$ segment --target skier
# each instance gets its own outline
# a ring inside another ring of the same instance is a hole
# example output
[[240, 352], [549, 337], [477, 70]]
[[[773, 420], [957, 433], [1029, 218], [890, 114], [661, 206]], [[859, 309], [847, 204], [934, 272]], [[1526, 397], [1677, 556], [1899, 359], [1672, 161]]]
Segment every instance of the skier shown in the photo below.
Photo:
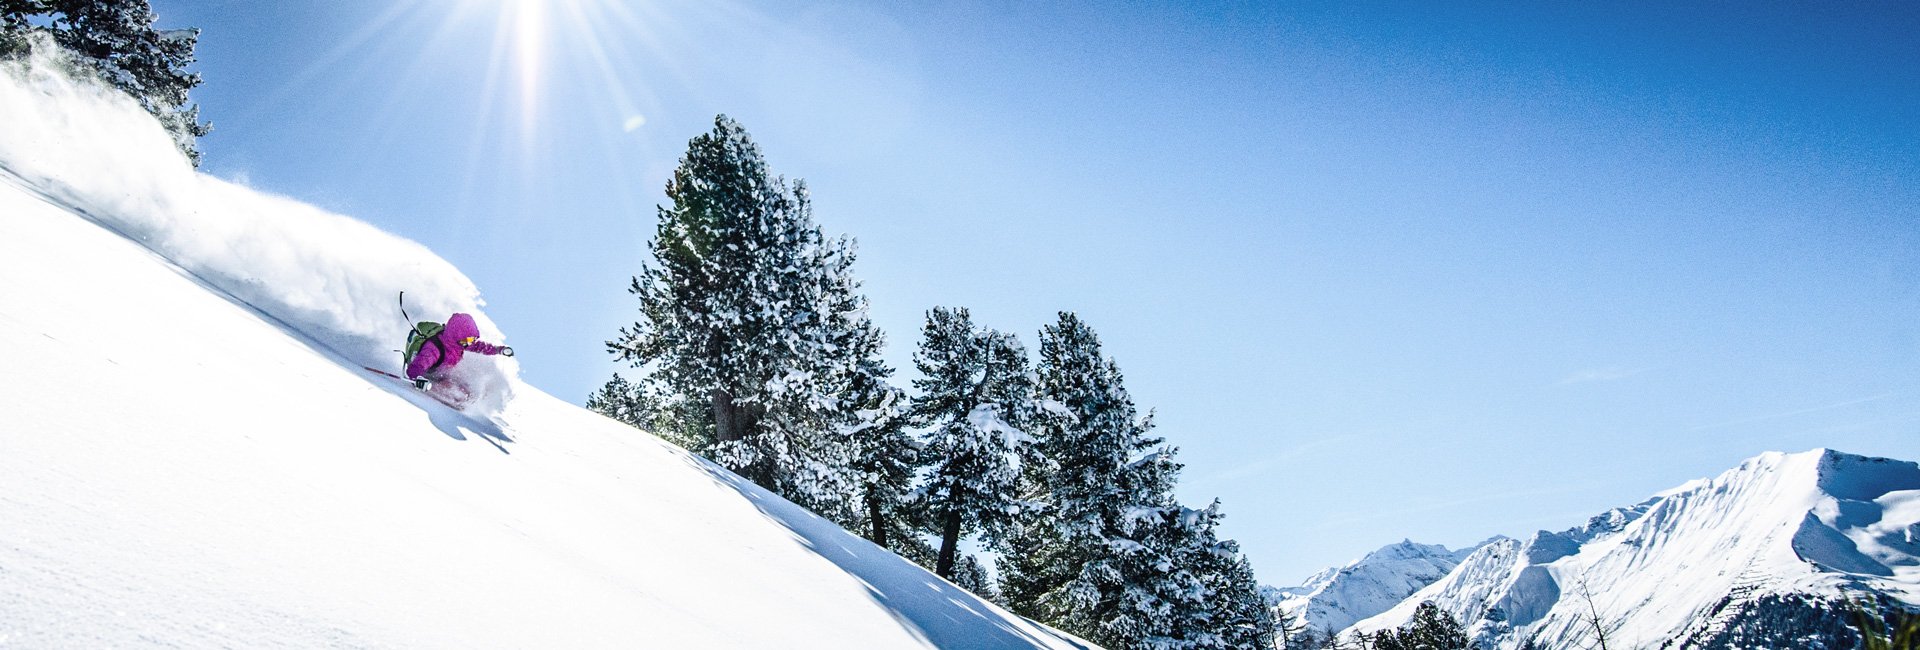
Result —
[[457, 365], [468, 351], [489, 355], [514, 356], [513, 349], [507, 346], [498, 346], [479, 340], [477, 326], [471, 316], [465, 313], [454, 313], [443, 326], [437, 323], [423, 322], [416, 325], [410, 334], [406, 357], [406, 378], [412, 381], [416, 388], [427, 390], [433, 381], [438, 381], [445, 371]]

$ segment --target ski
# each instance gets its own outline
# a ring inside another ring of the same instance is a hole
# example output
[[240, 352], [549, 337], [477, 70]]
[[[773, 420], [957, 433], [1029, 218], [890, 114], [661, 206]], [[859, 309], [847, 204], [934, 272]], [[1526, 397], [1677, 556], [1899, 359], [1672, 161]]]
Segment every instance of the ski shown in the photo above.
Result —
[[431, 390], [423, 390], [415, 387], [412, 381], [402, 376], [383, 370], [363, 365], [364, 370], [399, 382], [409, 389], [429, 397], [435, 401], [455, 410], [464, 410], [464, 405], [456, 402], [449, 398]]

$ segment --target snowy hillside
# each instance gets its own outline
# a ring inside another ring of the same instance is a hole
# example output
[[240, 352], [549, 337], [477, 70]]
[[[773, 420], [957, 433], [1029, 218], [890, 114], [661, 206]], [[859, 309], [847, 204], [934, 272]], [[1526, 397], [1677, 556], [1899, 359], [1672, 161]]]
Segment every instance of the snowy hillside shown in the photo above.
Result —
[[1470, 548], [1451, 550], [1439, 545], [1416, 544], [1408, 540], [1383, 547], [1342, 567], [1329, 567], [1308, 578], [1301, 586], [1275, 589], [1270, 592], [1278, 610], [1320, 632], [1342, 630], [1361, 620], [1386, 611], [1416, 591], [1444, 577], [1475, 549], [1503, 538], [1498, 538]]
[[471, 358], [473, 377], [491, 398], [465, 414], [448, 409], [359, 366], [394, 366], [401, 323], [393, 296], [405, 288], [417, 316], [471, 310], [491, 340], [505, 339], [485, 317], [472, 282], [426, 249], [342, 216], [192, 172], [148, 115], [124, 99], [51, 73], [44, 63], [0, 66], [0, 373], [0, 647], [721, 647], [760, 648], [1085, 647], [973, 596], [708, 463], [522, 384], [498, 358]]
[[1479, 549], [1441, 580], [1417, 592], [1392, 609], [1354, 625], [1353, 630], [1372, 631], [1405, 623], [1420, 602], [1431, 601], [1461, 620], [1489, 647], [1514, 648], [1529, 638], [1550, 648], [1578, 647], [1591, 641], [1592, 627], [1581, 619], [1596, 614], [1612, 628], [1615, 644], [1627, 647], [1718, 647], [1730, 641], [1745, 647], [1830, 647], [1851, 618], [1847, 598], [1869, 602], [1878, 596], [1912, 609], [1920, 606], [1920, 466], [1909, 462], [1817, 450], [1794, 454], [1766, 453], [1710, 480], [1692, 482], [1637, 505], [1604, 513], [1581, 527], [1557, 533], [1542, 532], [1525, 541], [1503, 540]]

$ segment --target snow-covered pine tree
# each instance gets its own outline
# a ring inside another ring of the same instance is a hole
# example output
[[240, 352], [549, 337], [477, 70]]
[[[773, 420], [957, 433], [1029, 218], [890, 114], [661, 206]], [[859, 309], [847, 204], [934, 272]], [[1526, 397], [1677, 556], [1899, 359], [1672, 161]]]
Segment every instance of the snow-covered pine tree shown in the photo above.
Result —
[[1099, 626], [1111, 647], [1136, 647], [1166, 650], [1222, 650], [1275, 647], [1278, 635], [1275, 618], [1236, 542], [1219, 538], [1216, 529], [1222, 516], [1218, 501], [1201, 510], [1178, 505], [1137, 508], [1129, 518], [1133, 521], [1108, 542], [1115, 555], [1101, 562], [1105, 589], [1117, 595], [1115, 604], [1103, 611]]
[[953, 581], [958, 586], [988, 600], [998, 600], [999, 596], [994, 587], [993, 582], [984, 565], [976, 556], [963, 553], [955, 563]]
[[913, 535], [918, 527], [906, 504], [921, 464], [919, 443], [906, 431], [908, 400], [902, 391], [886, 382], [892, 371], [879, 357], [884, 341], [876, 327], [861, 330], [870, 334], [851, 340], [852, 353], [858, 360], [842, 399], [848, 405], [846, 428], [850, 449], [852, 479], [860, 492], [861, 506], [855, 514], [854, 530], [860, 531], [876, 544], [907, 557], [923, 545]]
[[1215, 624], [1229, 648], [1275, 648], [1280, 641], [1279, 622], [1273, 609], [1260, 591], [1260, 585], [1247, 558], [1239, 553], [1237, 541], [1227, 540], [1232, 546], [1224, 571], [1215, 574]]
[[1031, 443], [1019, 426], [1033, 410], [1025, 349], [1011, 335], [975, 327], [966, 308], [935, 308], [928, 313], [923, 339], [913, 360], [924, 377], [913, 382], [920, 394], [911, 401], [914, 423], [928, 428], [923, 451], [931, 469], [914, 496], [914, 504], [941, 537], [935, 571], [943, 577], [953, 578], [957, 543], [963, 534], [979, 531], [994, 539], [1023, 506], [1018, 494], [1022, 447]]
[[1289, 614], [1280, 610], [1270, 602], [1268, 609], [1275, 623], [1275, 630], [1277, 637], [1277, 650], [1321, 650], [1326, 644], [1316, 632], [1306, 622], [1304, 609], [1296, 614]]
[[634, 277], [628, 291], [640, 299], [641, 319], [606, 345], [620, 359], [651, 370], [642, 376], [641, 385], [710, 402], [701, 422], [671, 421], [678, 433], [699, 441], [692, 451], [709, 455], [714, 444], [742, 439], [747, 429], [740, 412], [757, 416], [758, 407], [741, 394], [765, 383], [768, 364], [752, 353], [764, 347], [774, 324], [757, 321], [760, 310], [752, 303], [765, 297], [744, 295], [760, 289], [752, 247], [768, 245], [771, 211], [787, 211], [792, 200], [784, 187], [775, 187], [757, 147], [738, 124], [721, 116], [712, 132], [694, 138], [666, 190], [673, 207], [658, 207], [659, 223], [649, 246], [655, 260]]
[[1103, 354], [1095, 332], [1071, 312], [1061, 312], [1057, 322], [1041, 329], [1036, 389], [1041, 405], [1033, 423], [1040, 460], [1026, 477], [1043, 506], [1024, 518], [1003, 549], [1001, 593], [1013, 609], [1104, 644], [1127, 648], [1103, 630], [1118, 611], [1127, 573], [1116, 566], [1120, 561], [1115, 545], [1135, 529], [1137, 512], [1173, 506], [1171, 492], [1178, 467], [1160, 438], [1150, 437], [1151, 417], [1140, 417], [1126, 392], [1118, 366]]
[[1099, 564], [1106, 576], [1095, 576], [1115, 598], [1099, 622], [1103, 642], [1113, 647], [1150, 648], [1158, 650], [1224, 650], [1275, 647], [1275, 626], [1249, 567], [1233, 541], [1218, 539], [1215, 529], [1221, 516], [1217, 502], [1202, 510], [1177, 506], [1139, 508], [1131, 514], [1132, 523], [1109, 543], [1115, 554]]
[[1001, 588], [1011, 608], [1111, 647], [1200, 648], [1273, 646], [1274, 622], [1236, 542], [1217, 539], [1218, 503], [1200, 511], [1182, 507], [1172, 497], [1180, 465], [1172, 460], [1175, 450], [1149, 434], [1152, 418], [1138, 415], [1116, 363], [1104, 354], [1096, 333], [1074, 314], [1062, 312], [1056, 323], [1043, 327], [1036, 376], [1041, 407], [1034, 420], [1039, 456], [1027, 478], [1041, 503], [1002, 544]]
[[1211, 594], [1193, 557], [1194, 530], [1205, 513], [1175, 506], [1137, 506], [1123, 516], [1123, 522], [1107, 542], [1112, 554], [1095, 561], [1068, 589], [1077, 606], [1068, 620], [1092, 625], [1093, 640], [1109, 647], [1165, 650], [1220, 647], [1216, 636], [1212, 635], [1207, 602]]
[[1424, 602], [1417, 606], [1412, 620], [1397, 629], [1383, 630], [1371, 637], [1372, 647], [1376, 650], [1473, 650], [1475, 646], [1458, 621], [1431, 602]]
[[588, 409], [643, 430], [684, 449], [695, 450], [711, 441], [711, 421], [707, 403], [662, 390], [659, 384], [634, 384], [617, 374], [598, 391], [589, 395], [586, 402]]
[[1045, 502], [1045, 492], [1032, 488], [1038, 481], [1028, 480], [1022, 493], [1030, 496], [1034, 506], [1015, 519], [996, 548], [1000, 555], [995, 564], [998, 574], [998, 589], [1003, 604], [1015, 613], [1060, 627], [1064, 613], [1060, 604], [1061, 596], [1055, 592], [1077, 574], [1077, 568], [1067, 563], [1067, 557], [1073, 556], [1053, 524], [1051, 511]]
[[[155, 16], [147, 0], [0, 0], [0, 55], [15, 55], [32, 46], [31, 32], [45, 33], [77, 62], [134, 98], [169, 130], [181, 150], [197, 167], [200, 157], [196, 139], [209, 133], [211, 125], [198, 120], [198, 107], [189, 103], [188, 92], [202, 82], [198, 74], [185, 71], [194, 61], [194, 50], [199, 33], [197, 29], [155, 30]], [[45, 23], [43, 27], [33, 25], [36, 17]]]
[[640, 388], [616, 374], [601, 390], [590, 395], [585, 402], [586, 408], [616, 420], [638, 428], [647, 428], [647, 419], [652, 411], [646, 403]]
[[1249, 562], [1241, 553], [1237, 541], [1219, 538], [1215, 529], [1221, 516], [1217, 499], [1205, 512], [1205, 518], [1191, 529], [1188, 557], [1212, 595], [1207, 600], [1209, 630], [1218, 637], [1222, 648], [1274, 648], [1279, 638], [1279, 622], [1260, 589]]
[[764, 319], [785, 319], [786, 329], [778, 339], [774, 370], [761, 393], [766, 407], [757, 423], [759, 431], [732, 446], [717, 446], [717, 456], [734, 458], [740, 466], [750, 466], [756, 458], [772, 467], [775, 491], [849, 528], [857, 527], [862, 518], [854, 436], [886, 429], [898, 415], [887, 403], [891, 389], [884, 380], [892, 371], [878, 360], [885, 337], [867, 316], [868, 303], [851, 271], [856, 249], [848, 237], [826, 239], [812, 219], [810, 198], [804, 182], [795, 182], [790, 218], [776, 221], [779, 245], [766, 250], [762, 257], [771, 268]]
[[17, 41], [31, 25], [29, 17], [46, 12], [43, 0], [0, 0], [0, 52], [11, 52], [14, 48], [23, 45]]
[[[908, 528], [889, 530], [887, 549], [930, 572], [936, 567], [938, 552], [922, 535], [918, 534], [919, 529]], [[920, 519], [908, 518], [903, 521], [907, 526], [922, 525]]]
[[693, 443], [692, 448], [760, 485], [846, 525], [859, 497], [849, 475], [851, 414], [862, 407], [843, 400], [861, 372], [857, 341], [878, 336], [851, 272], [855, 252], [850, 239], [825, 237], [813, 220], [806, 186], [772, 175], [757, 145], [738, 123], [721, 114], [712, 131], [694, 138], [666, 190], [673, 205], [659, 207], [659, 226], [649, 245], [655, 259], [634, 278], [629, 291], [641, 300], [641, 319], [607, 344], [619, 358], [649, 370], [641, 380], [642, 389], [673, 404], [704, 404], [702, 410], [674, 409], [655, 421]]

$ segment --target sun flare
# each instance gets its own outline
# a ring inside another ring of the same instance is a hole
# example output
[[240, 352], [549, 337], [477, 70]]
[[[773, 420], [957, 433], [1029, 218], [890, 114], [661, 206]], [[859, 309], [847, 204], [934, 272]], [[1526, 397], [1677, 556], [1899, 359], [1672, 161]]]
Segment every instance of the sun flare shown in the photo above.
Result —
[[510, 0], [502, 15], [512, 26], [512, 39], [513, 57], [518, 75], [521, 120], [523, 132], [529, 130], [537, 120], [539, 100], [546, 56], [546, 43], [548, 35], [547, 0]]
[[[532, 139], [543, 119], [553, 93], [583, 82], [582, 75], [594, 78], [610, 109], [625, 117], [638, 113], [617, 61], [632, 61], [636, 52], [627, 48], [637, 46], [640, 53], [657, 55], [661, 51], [650, 30], [660, 22], [659, 6], [628, 3], [622, 0], [470, 0], [459, 4], [460, 22], [476, 17], [493, 23], [487, 87], [489, 94], [496, 88], [502, 92], [493, 96], [511, 105], [522, 139]], [[615, 120], [613, 124], [631, 132], [633, 126]]]

